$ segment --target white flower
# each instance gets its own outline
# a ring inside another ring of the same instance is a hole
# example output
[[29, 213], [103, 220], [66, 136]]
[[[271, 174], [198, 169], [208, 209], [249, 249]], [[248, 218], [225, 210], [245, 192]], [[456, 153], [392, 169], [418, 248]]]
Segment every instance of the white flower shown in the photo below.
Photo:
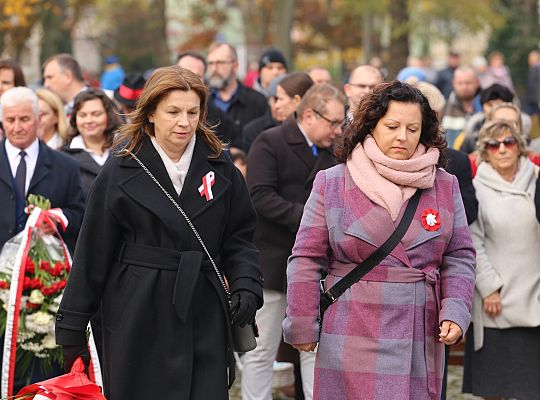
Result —
[[50, 335], [45, 336], [42, 341], [41, 344], [42, 345], [44, 349], [53, 349], [57, 347], [54, 335], [48, 334]]
[[431, 227], [435, 226], [437, 223], [436, 217], [435, 215], [430, 213], [431, 214], [427, 214], [426, 219], [426, 223]]
[[41, 291], [37, 289], [33, 289], [35, 290], [32, 290], [29, 299], [29, 301], [34, 304], [42, 304], [45, 298]]
[[33, 314], [33, 322], [38, 325], [49, 325], [53, 320], [53, 316], [47, 312], [39, 311]]

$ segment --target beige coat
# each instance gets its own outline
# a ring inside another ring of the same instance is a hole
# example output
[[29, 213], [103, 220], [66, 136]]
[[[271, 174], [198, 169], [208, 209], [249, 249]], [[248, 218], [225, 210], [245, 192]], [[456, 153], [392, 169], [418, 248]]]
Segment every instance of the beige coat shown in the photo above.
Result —
[[[472, 319], [474, 324], [475, 351], [483, 346], [483, 327], [503, 329], [514, 327], [533, 327], [540, 326], [540, 225], [535, 217], [534, 195], [538, 168], [523, 156], [519, 161], [519, 170], [513, 182], [507, 182], [486, 162], [480, 163], [474, 182], [479, 206], [478, 219], [471, 227], [472, 236], [477, 254], [477, 265], [476, 288], [473, 303]], [[494, 319], [484, 312], [481, 299], [500, 289], [502, 312]]]

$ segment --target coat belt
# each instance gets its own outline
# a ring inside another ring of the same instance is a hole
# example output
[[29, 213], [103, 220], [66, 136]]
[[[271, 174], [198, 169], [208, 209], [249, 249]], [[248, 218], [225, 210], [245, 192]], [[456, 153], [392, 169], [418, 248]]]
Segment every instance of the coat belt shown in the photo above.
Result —
[[186, 322], [188, 315], [192, 296], [195, 289], [200, 271], [212, 271], [213, 267], [209, 260], [203, 260], [203, 253], [199, 251], [180, 251], [158, 247], [124, 242], [121, 246], [116, 258], [120, 263], [161, 270], [176, 271], [176, 275], [172, 301], [178, 316], [182, 322]]

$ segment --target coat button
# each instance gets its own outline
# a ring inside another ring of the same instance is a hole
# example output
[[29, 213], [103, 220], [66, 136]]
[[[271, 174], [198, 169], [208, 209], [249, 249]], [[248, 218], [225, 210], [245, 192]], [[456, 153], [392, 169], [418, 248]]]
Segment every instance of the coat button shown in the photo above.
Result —
[[12, 235], [14, 234], [14, 229], [12, 228], [11, 227], [8, 231], [9, 234]]
[[15, 195], [11, 194], [13, 195], [10, 195], [10, 200], [14, 200], [15, 199]]
[[61, 321], [63, 318], [63, 314], [61, 313], [57, 313], [56, 316], [56, 321]]

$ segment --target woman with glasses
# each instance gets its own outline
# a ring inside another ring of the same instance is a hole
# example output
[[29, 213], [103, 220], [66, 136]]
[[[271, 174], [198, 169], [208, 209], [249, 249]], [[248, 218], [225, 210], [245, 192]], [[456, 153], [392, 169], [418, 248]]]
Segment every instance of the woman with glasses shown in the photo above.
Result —
[[470, 227], [477, 254], [477, 266], [476, 289], [474, 295], [471, 328], [467, 337], [463, 388], [464, 392], [491, 399], [512, 398], [523, 400], [540, 400], [540, 245], [540, 226], [535, 215], [534, 196], [539, 168], [528, 160], [524, 138], [516, 129], [516, 124], [508, 121], [494, 121], [481, 128], [478, 143], [478, 169], [474, 182], [479, 205], [478, 220]]

